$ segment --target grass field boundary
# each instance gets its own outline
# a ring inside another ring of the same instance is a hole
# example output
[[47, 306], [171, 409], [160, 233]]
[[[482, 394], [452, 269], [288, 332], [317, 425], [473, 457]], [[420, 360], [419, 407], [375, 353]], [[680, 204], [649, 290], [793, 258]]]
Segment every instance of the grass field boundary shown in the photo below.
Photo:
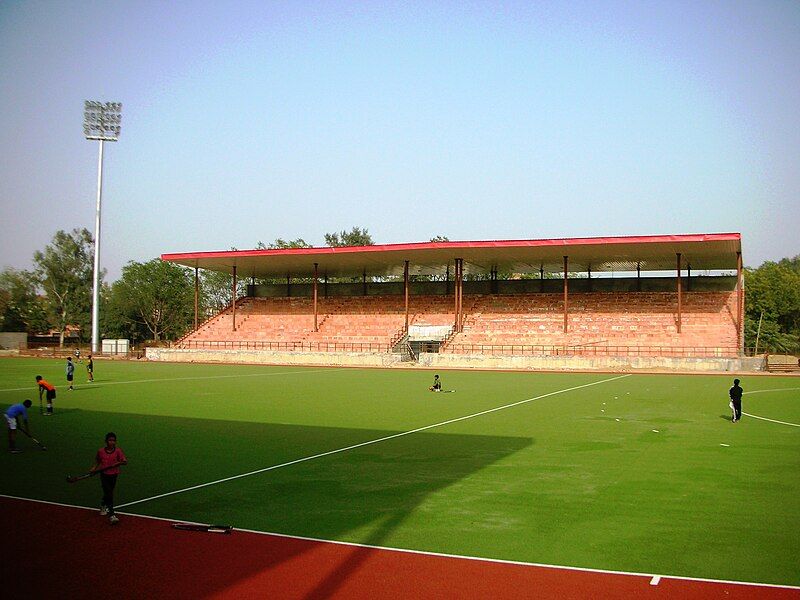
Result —
[[375, 439], [309, 456], [247, 472], [181, 489], [168, 492], [119, 505], [118, 508], [129, 506], [226, 482], [266, 472], [347, 451], [424, 431], [514, 407], [523, 404], [548, 397], [629, 377], [630, 373], [618, 376], [564, 389], [558, 390], [530, 398], [456, 418]]
[[[291, 371], [256, 373], [233, 375], [220, 375], [210, 376], [188, 377], [144, 379], [123, 381], [113, 381], [107, 382], [99, 381], [83, 384], [88, 388], [116, 385], [147, 383], [153, 383], [202, 380], [231, 378], [238, 379], [248, 377], [260, 377], [290, 375], [303, 374], [317, 372], [337, 372], [340, 370], [329, 367], [320, 369], [307, 369]], [[18, 388], [0, 389], [0, 393], [31, 390], [36, 391], [36, 386], [32, 385], [24, 388]]]
[[[520, 561], [444, 553], [429, 551], [375, 545], [270, 532], [235, 527], [234, 531], [244, 532], [259, 535], [352, 547], [428, 556], [531, 567], [612, 575], [620, 575], [647, 578], [658, 581], [668, 579], [684, 581], [759, 587], [793, 590], [800, 590], [800, 586], [707, 578], [626, 571]], [[97, 508], [45, 500], [28, 498], [0, 493], [0, 498], [4, 498], [52, 505], [62, 507], [97, 512]], [[121, 515], [172, 523], [176, 522], [199, 525], [206, 524], [182, 519], [175, 519], [121, 511], [117, 511]]]

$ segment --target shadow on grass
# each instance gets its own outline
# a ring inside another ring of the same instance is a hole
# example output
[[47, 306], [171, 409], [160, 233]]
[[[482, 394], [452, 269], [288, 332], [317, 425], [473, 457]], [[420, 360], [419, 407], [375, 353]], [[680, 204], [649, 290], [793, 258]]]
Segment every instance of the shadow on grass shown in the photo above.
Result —
[[[437, 433], [426, 431], [386, 440], [215, 485], [132, 505], [124, 511], [176, 519], [231, 524], [238, 527], [325, 539], [352, 540], [379, 547], [426, 498], [535, 443], [529, 438]], [[72, 409], [42, 424], [41, 436], [47, 438], [52, 451], [38, 460], [14, 461], [0, 455], [0, 468], [12, 475], [2, 483], [2, 493], [94, 507], [99, 501], [99, 482], [91, 480], [68, 486], [63, 476], [87, 470], [107, 431], [114, 430], [129, 461], [118, 481], [116, 500], [121, 504], [394, 435], [395, 431], [255, 423], [107, 413]], [[292, 558], [292, 552], [274, 553], [267, 556], [243, 557], [234, 568], [207, 580], [207, 594], [215, 593]], [[316, 586], [308, 598], [330, 597], [374, 550], [355, 547], [339, 565], [324, 565], [315, 577]], [[432, 530], [443, 531], [436, 519], [478, 521], [481, 513], [459, 517], [440, 509], [431, 516]], [[123, 528], [116, 543], [125, 545]], [[455, 515], [466, 509], [453, 505]]]

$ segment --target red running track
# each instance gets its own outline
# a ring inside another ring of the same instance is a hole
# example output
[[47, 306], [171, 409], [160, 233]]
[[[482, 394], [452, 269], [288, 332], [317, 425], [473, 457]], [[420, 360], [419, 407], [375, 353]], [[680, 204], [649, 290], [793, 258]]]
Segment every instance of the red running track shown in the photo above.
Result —
[[123, 515], [119, 524], [113, 527], [95, 511], [30, 501], [0, 498], [0, 527], [3, 532], [2, 587], [4, 597], [11, 598], [274, 598], [288, 599], [473, 598], [509, 599], [622, 598], [662, 599], [666, 598], [747, 600], [800, 598], [799, 589], [668, 579], [661, 579], [658, 585], [650, 585], [650, 576], [604, 573], [532, 566], [361, 547], [237, 531], [228, 535], [173, 530], [166, 521]]

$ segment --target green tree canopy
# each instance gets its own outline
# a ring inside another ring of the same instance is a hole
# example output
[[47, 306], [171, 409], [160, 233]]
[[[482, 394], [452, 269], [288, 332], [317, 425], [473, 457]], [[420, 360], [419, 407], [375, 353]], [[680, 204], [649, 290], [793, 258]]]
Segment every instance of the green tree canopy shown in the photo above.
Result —
[[300, 238], [288, 241], [278, 237], [275, 241], [265, 245], [262, 241], [258, 242], [256, 249], [279, 249], [302, 248], [308, 248], [312, 247], [311, 244], [307, 243], [304, 239]]
[[358, 227], [353, 227], [350, 232], [344, 231], [325, 234], [325, 244], [330, 247], [361, 246], [375, 245], [372, 239], [366, 228], [362, 229]]
[[123, 268], [121, 278], [112, 286], [109, 303], [109, 309], [119, 316], [119, 321], [128, 325], [135, 340], [144, 337], [158, 341], [164, 339], [175, 339], [187, 331], [193, 322], [194, 306], [194, 290], [193, 277], [186, 268], [156, 258], [145, 263], [131, 261]]
[[21, 331], [29, 333], [40, 333], [48, 330], [49, 326], [44, 305], [37, 293], [36, 277], [33, 273], [23, 270], [16, 270], [12, 268], [5, 268], [0, 274], [0, 331]]
[[59, 331], [59, 344], [63, 346], [64, 334], [68, 325], [76, 325], [80, 327], [81, 333], [85, 339], [90, 329], [91, 317], [91, 302], [93, 271], [94, 241], [89, 231], [85, 229], [75, 229], [69, 233], [60, 230], [56, 232], [51, 243], [42, 251], [37, 251], [34, 255], [35, 273], [37, 281], [42, 287], [46, 295], [45, 305], [51, 325]]
[[[790, 259], [786, 258], [776, 263], [769, 260], [756, 269], [747, 269], [745, 273], [746, 316], [745, 323], [745, 342], [747, 346], [754, 347], [758, 336], [759, 350], [795, 353], [800, 351], [800, 255]], [[758, 325], [761, 319], [760, 335]]]

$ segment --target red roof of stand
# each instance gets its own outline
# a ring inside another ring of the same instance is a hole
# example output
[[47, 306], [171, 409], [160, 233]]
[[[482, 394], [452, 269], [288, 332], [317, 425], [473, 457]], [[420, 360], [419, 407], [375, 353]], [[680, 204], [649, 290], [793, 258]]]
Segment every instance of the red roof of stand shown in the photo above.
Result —
[[231, 273], [234, 265], [240, 277], [282, 277], [288, 274], [294, 277], [308, 277], [313, 275], [315, 262], [319, 265], [319, 275], [337, 276], [376, 275], [402, 275], [405, 260], [410, 261], [410, 274], [440, 274], [457, 258], [464, 258], [464, 273], [487, 273], [491, 268], [514, 273], [539, 272], [541, 267], [547, 272], [562, 272], [563, 256], [569, 256], [569, 271], [635, 271], [638, 263], [643, 271], [675, 270], [677, 253], [682, 253], [682, 267], [690, 265], [693, 270], [727, 270], [737, 268], [737, 252], [741, 252], [741, 233], [736, 233], [515, 240], [428, 242], [349, 247], [326, 247], [179, 253], [162, 254], [161, 259], [186, 266]]

